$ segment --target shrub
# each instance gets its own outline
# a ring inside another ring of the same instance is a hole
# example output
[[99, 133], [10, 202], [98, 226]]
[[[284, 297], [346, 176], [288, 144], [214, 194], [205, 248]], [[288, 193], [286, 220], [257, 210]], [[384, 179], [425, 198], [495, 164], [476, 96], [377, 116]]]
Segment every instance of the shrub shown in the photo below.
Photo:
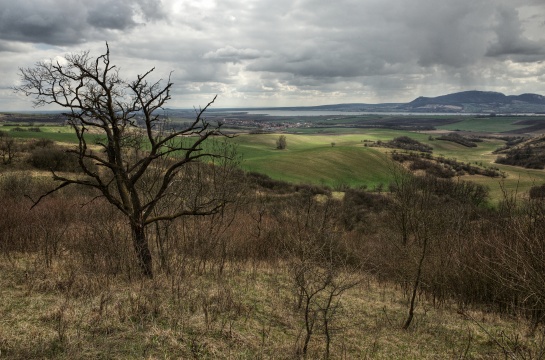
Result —
[[287, 147], [287, 139], [285, 135], [280, 135], [278, 139], [277, 138], [276, 146], [277, 144], [277, 149], [282, 150], [286, 149]]
[[541, 148], [534, 148], [526, 146], [519, 148], [514, 148], [506, 152], [504, 156], [501, 156], [496, 159], [496, 163], [498, 163], [506, 165], [519, 166], [532, 169], [545, 169], [545, 151]]
[[6, 134], [6, 136], [0, 136], [0, 157], [2, 160], [2, 164], [6, 165], [11, 164], [19, 151], [19, 145], [15, 139]]
[[29, 161], [32, 166], [38, 169], [45, 170], [73, 172], [80, 172], [81, 168], [79, 165], [78, 159], [76, 155], [68, 152], [60, 147], [56, 146], [48, 146], [41, 148], [36, 148], [31, 151]]
[[477, 147], [477, 143], [476, 145], [475, 142], [481, 142], [482, 140], [475, 138], [471, 138], [465, 137], [459, 134], [453, 133], [449, 133], [451, 134], [444, 135], [436, 138], [436, 139], [454, 142], [466, 147]]
[[0, 189], [5, 197], [9, 196], [14, 197], [22, 196], [31, 192], [32, 188], [36, 186], [34, 179], [31, 174], [25, 173], [19, 173], [14, 172], [12, 173], [7, 173], [3, 174], [0, 178]]
[[433, 149], [431, 146], [422, 143], [418, 141], [407, 136], [401, 136], [383, 144], [384, 146], [392, 148], [396, 148], [411, 151], [417, 151], [427, 153], [431, 153]]
[[52, 140], [44, 138], [42, 138], [37, 140], [32, 144], [36, 147], [40, 147], [43, 148], [53, 146], [54, 142]]
[[246, 175], [250, 183], [262, 189], [266, 189], [273, 190], [279, 192], [289, 192], [293, 191], [293, 185], [287, 182], [279, 180], [275, 180], [271, 178], [265, 174], [254, 172], [248, 172]]
[[529, 195], [530, 199], [541, 199], [545, 198], [545, 184], [541, 184], [543, 185], [535, 186], [531, 187], [531, 188], [529, 191]]

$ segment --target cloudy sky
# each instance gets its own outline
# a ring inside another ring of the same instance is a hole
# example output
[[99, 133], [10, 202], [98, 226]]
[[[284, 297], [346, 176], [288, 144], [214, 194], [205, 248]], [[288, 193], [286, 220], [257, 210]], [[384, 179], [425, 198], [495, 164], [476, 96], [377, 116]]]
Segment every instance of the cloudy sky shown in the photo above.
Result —
[[240, 107], [314, 105], [354, 102], [372, 103], [409, 101], [419, 96], [435, 96], [463, 90], [485, 90], [516, 94], [531, 92], [545, 95], [545, 1], [539, 0], [195, 0], [0, 0], [0, 111], [31, 109], [31, 101], [10, 90], [18, 81], [18, 67], [30, 67], [37, 61], [50, 59], [88, 49], [95, 55], [103, 54], [106, 40], [110, 46], [112, 61], [120, 66], [123, 77], [130, 78], [152, 67], [157, 78], [165, 78], [172, 70], [174, 86], [170, 107], [190, 107], [204, 105], [214, 94], [218, 94], [217, 107]]

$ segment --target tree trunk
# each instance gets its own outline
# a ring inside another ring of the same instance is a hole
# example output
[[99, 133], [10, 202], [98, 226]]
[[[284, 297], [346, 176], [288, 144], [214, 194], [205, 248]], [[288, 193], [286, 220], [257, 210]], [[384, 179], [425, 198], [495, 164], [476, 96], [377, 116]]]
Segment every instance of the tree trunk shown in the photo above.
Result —
[[423, 243], [423, 247], [421, 256], [419, 260], [417, 271], [412, 291], [411, 301], [410, 304], [408, 317], [403, 325], [403, 329], [406, 330], [408, 329], [412, 321], [414, 316], [415, 302], [417, 294], [418, 289], [420, 284], [423, 265], [426, 256], [427, 246], [428, 242], [426, 237]]
[[133, 244], [135, 249], [138, 262], [142, 275], [149, 278], [153, 278], [152, 257], [149, 246], [144, 226], [138, 223], [131, 223], [132, 232], [133, 240]]

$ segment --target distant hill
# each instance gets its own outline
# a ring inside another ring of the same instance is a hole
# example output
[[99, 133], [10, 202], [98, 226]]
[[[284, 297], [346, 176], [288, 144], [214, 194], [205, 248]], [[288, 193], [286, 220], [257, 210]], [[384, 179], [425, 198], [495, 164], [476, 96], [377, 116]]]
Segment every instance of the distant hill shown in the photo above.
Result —
[[528, 93], [517, 95], [507, 95], [497, 92], [478, 91], [474, 90], [454, 93], [435, 97], [419, 97], [408, 103], [386, 103], [376, 104], [356, 103], [336, 104], [316, 106], [296, 107], [274, 107], [252, 108], [222, 109], [212, 109], [211, 111], [228, 111], [267, 110], [300, 111], [316, 111], [318, 116], [320, 111], [366, 112], [380, 113], [393, 112], [440, 113], [468, 113], [489, 114], [493, 113], [502, 114], [516, 114], [545, 113], [545, 96]]
[[507, 95], [497, 92], [473, 91], [466, 91], [435, 97], [420, 97], [406, 104], [399, 106], [399, 109], [414, 112], [463, 112], [490, 113], [494, 112], [503, 113], [526, 113], [545, 112], [545, 97], [537, 94]]
[[213, 108], [209, 111], [243, 111], [270, 110], [293, 111], [331, 111], [354, 112], [370, 112], [368, 111], [384, 112], [399, 111], [398, 108], [405, 104], [401, 103], [387, 103], [377, 104], [355, 103], [344, 103], [342, 104], [336, 104], [313, 106], [304, 106], [282, 107], [235, 108]]

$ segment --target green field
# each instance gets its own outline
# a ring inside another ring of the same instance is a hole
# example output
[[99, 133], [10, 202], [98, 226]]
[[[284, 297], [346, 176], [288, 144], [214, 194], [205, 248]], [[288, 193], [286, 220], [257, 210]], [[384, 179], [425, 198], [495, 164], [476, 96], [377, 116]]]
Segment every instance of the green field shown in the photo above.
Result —
[[[366, 147], [364, 141], [387, 141], [400, 136], [408, 136], [433, 147], [433, 154], [486, 167], [497, 167], [507, 175], [505, 179], [491, 178], [480, 176], [463, 176], [462, 179], [474, 181], [489, 187], [493, 198], [497, 199], [501, 198], [503, 190], [525, 193], [533, 185], [545, 183], [545, 171], [524, 169], [517, 167], [495, 164], [496, 155], [491, 152], [505, 143], [498, 139], [487, 139], [474, 148], [468, 148], [452, 142], [437, 140], [430, 140], [429, 134], [398, 130], [378, 129], [358, 129], [340, 128], [326, 129], [310, 128], [298, 130], [298, 134], [286, 134], [288, 146], [286, 150], [276, 150], [276, 144], [279, 134], [239, 135], [229, 141], [237, 144], [237, 149], [243, 160], [241, 165], [244, 170], [263, 173], [274, 179], [297, 183], [306, 183], [336, 187], [348, 185], [354, 187], [366, 186], [371, 189], [381, 184], [386, 186], [390, 182], [392, 163], [387, 154], [391, 149], [375, 147]], [[17, 138], [46, 138], [63, 143], [76, 143], [76, 138], [71, 128], [67, 126], [41, 126], [39, 131], [10, 131], [14, 127], [5, 126], [0, 129]], [[465, 124], [474, 130], [480, 127], [484, 130], [487, 119], [469, 119], [448, 126], [460, 127]], [[513, 119], [502, 119], [504, 123], [496, 123], [495, 127], [512, 126]]]
[[243, 158], [242, 167], [246, 170], [264, 173], [275, 179], [299, 183], [312, 183], [332, 186], [343, 185], [357, 186], [366, 185], [371, 187], [380, 184], [386, 184], [389, 180], [388, 167], [386, 166], [389, 162], [386, 155], [377, 148], [364, 147], [363, 139], [386, 139], [389, 135], [378, 132], [377, 134], [337, 135], [287, 135], [288, 148], [284, 150], [277, 150], [274, 145], [278, 135], [269, 134], [263, 135], [241, 135], [234, 139]]
[[476, 118], [470, 117], [456, 123], [441, 126], [437, 126], [437, 129], [444, 130], [456, 130], [476, 132], [480, 132], [499, 133], [517, 130], [529, 126], [525, 125], [516, 124], [521, 118], [510, 117]]
[[297, 182], [332, 185], [342, 184], [371, 186], [389, 181], [388, 169], [391, 163], [384, 149], [364, 146], [364, 140], [370, 141], [387, 140], [406, 134], [423, 141], [428, 135], [389, 130], [369, 130], [364, 133], [358, 134], [339, 134], [317, 135], [287, 134], [287, 150], [277, 150], [275, 142], [279, 135], [275, 134], [241, 135], [232, 140], [238, 144], [238, 149], [243, 157], [242, 167], [247, 170], [265, 173], [275, 179]]
[[342, 185], [374, 187], [379, 184], [387, 185], [390, 181], [392, 163], [387, 154], [391, 149], [364, 146], [363, 140], [384, 141], [405, 135], [430, 145], [434, 148], [433, 152], [435, 156], [442, 156], [484, 167], [498, 167], [507, 177], [503, 179], [473, 175], [462, 176], [461, 180], [471, 180], [489, 187], [493, 198], [498, 199], [502, 197], [502, 190], [524, 192], [534, 185], [545, 183], [545, 171], [524, 169], [517, 167], [495, 164], [496, 155], [491, 152], [504, 144], [502, 140], [490, 139], [477, 143], [478, 147], [470, 148], [451, 142], [438, 140], [429, 140], [429, 135], [404, 131], [372, 129], [359, 134], [330, 134], [326, 135], [286, 134], [288, 146], [286, 150], [276, 150], [275, 145], [278, 134], [241, 135], [232, 140], [238, 144], [238, 149], [243, 157], [242, 167], [246, 170], [267, 174], [274, 179], [300, 183], [308, 183], [334, 186]]
[[[76, 143], [77, 139], [72, 128], [69, 126], [38, 126], [40, 127], [32, 126], [0, 126], [0, 131], [6, 131], [11, 136], [16, 138], [33, 139], [31, 138], [40, 139], [44, 138], [59, 142]], [[29, 131], [29, 129], [39, 129], [39, 131]], [[16, 129], [23, 129], [20, 131]]]

